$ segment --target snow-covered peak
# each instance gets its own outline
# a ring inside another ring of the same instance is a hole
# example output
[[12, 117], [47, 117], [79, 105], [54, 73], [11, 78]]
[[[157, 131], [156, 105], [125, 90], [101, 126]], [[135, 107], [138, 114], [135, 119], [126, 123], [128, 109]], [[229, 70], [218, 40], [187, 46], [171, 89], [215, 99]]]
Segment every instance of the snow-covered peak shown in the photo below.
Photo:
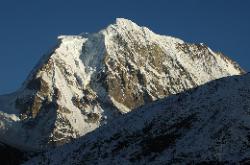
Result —
[[[130, 20], [122, 19], [117, 19], [116, 23], [111, 25], [97, 33], [63, 36], [58, 36], [59, 42], [56, 47], [41, 59], [39, 63], [31, 73], [21, 89], [17, 92], [8, 96], [0, 97], [0, 132], [2, 133], [1, 140], [8, 144], [16, 143], [21, 148], [43, 149], [49, 146], [60, 145], [68, 142], [75, 138], [82, 136], [119, 116], [147, 103], [166, 97], [173, 94], [179, 93], [219, 78], [234, 75], [245, 73], [236, 63], [222, 55], [214, 52], [206, 46], [201, 44], [194, 44], [186, 43], [180, 39], [156, 34], [147, 28], [138, 26]], [[19, 134], [24, 135], [17, 139], [16, 138]]]
[[139, 27], [137, 24], [128, 19], [122, 18], [116, 18], [116, 25], [119, 26], [132, 26]]
[[125, 30], [142, 30], [146, 32], [147, 33], [154, 33], [151, 30], [146, 27], [142, 26], [140, 26], [134, 22], [128, 19], [122, 18], [117, 18], [115, 24], [112, 25], [116, 26], [120, 28], [123, 28]]

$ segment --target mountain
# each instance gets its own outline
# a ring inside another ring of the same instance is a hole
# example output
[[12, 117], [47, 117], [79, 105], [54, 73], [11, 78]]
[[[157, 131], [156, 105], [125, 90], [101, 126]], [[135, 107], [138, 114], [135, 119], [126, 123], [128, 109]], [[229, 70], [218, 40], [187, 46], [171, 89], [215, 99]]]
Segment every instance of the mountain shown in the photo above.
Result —
[[153, 164], [151, 165], [171, 164], [249, 164], [250, 159], [250, 73], [240, 76], [232, 76], [213, 81], [198, 87], [154, 102], [143, 106], [133, 111], [86, 135], [82, 138], [72, 143], [40, 155], [26, 163], [26, 165], [33, 164], [59, 165], [68, 164], [103, 164], [101, 165], [118, 164]]
[[213, 80], [224, 77], [243, 74], [244, 72], [236, 63], [220, 53], [216, 53], [203, 44], [191, 44], [176, 38], [156, 34], [145, 27], [141, 27], [129, 20], [120, 18], [106, 28], [97, 33], [91, 34], [84, 33], [74, 36], [59, 36], [57, 45], [48, 54], [44, 55], [37, 65], [30, 74], [19, 90], [11, 94], [0, 96], [0, 141], [8, 145], [13, 146], [19, 149], [29, 151], [37, 151], [64, 144], [69, 142], [73, 139], [78, 138], [94, 130], [100, 126], [110, 122], [122, 115], [141, 106], [170, 95], [179, 93], [206, 83]]

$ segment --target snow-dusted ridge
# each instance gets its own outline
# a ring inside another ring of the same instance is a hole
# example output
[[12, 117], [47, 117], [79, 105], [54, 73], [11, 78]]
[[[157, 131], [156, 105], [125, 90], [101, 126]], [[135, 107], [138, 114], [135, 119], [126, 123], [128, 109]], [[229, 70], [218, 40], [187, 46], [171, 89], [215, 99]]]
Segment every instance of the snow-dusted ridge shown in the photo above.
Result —
[[100, 164], [104, 165], [115, 164], [122, 164], [126, 165], [133, 164], [198, 164], [248, 164], [250, 159], [249, 132], [250, 128], [250, 73], [244, 75], [227, 77], [210, 82], [196, 88], [162, 99], [141, 107], [131, 112], [92, 132], [70, 144], [63, 146], [40, 155], [28, 161], [25, 165], [34, 164], [58, 165], [75, 164]]
[[26, 150], [42, 150], [69, 142], [73, 139], [78, 138], [106, 123], [142, 105], [173, 94], [179, 93], [219, 78], [245, 73], [236, 63], [222, 55], [214, 52], [203, 44], [190, 44], [173, 37], [159, 35], [154, 33], [147, 28], [139, 26], [129, 20], [120, 18], [114, 23], [97, 33], [72, 36], [59, 36], [57, 45], [53, 50], [43, 57], [24, 83], [21, 89], [11, 95], [0, 96], [0, 140], [7, 144]]

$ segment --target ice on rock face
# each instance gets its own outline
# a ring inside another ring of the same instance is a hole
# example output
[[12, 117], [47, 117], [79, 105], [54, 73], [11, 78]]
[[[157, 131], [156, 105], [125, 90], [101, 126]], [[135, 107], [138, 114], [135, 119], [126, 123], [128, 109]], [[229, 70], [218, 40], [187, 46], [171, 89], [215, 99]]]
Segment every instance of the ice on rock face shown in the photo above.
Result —
[[[63, 35], [58, 37], [58, 45], [41, 60], [25, 82], [22, 88], [16, 92], [8, 96], [0, 97], [0, 112], [0, 117], [7, 119], [1, 122], [1, 127], [7, 129], [0, 138], [3, 142], [11, 144], [14, 140], [21, 148], [35, 150], [63, 144], [94, 130], [103, 124], [112, 121], [113, 119], [138, 107], [169, 95], [179, 93], [203, 84], [212, 80], [232, 75], [238, 75], [244, 72], [236, 63], [222, 55], [213, 52], [206, 46], [202, 44], [190, 44], [174, 37], [159, 35], [145, 27], [141, 27], [129, 20], [121, 18], [118, 18], [115, 23], [97, 33], [91, 34], [84, 34], [68, 36]], [[15, 140], [9, 137], [14, 137], [21, 133], [25, 136]], [[9, 101], [1, 101], [4, 98]], [[4, 131], [0, 128], [0, 132]], [[7, 124], [10, 122], [14, 124]]]

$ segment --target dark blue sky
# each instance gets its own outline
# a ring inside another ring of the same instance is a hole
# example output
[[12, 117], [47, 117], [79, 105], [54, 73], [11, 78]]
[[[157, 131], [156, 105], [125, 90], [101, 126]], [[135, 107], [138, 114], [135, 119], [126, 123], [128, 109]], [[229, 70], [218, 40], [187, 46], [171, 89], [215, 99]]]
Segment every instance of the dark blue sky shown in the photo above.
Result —
[[222, 52], [236, 61], [246, 70], [250, 71], [250, 44], [249, 40], [250, 34], [250, 1], [246, 0], [45, 0], [41, 1], [27, 0], [1, 0], [0, 5], [0, 94], [13, 91], [20, 87], [21, 84], [42, 55], [56, 43], [56, 37], [61, 34], [78, 34], [82, 32], [95, 32], [114, 22], [116, 17], [121, 17], [130, 19], [137, 23], [148, 27], [157, 33], [169, 35], [177, 37], [189, 42], [203, 42], [210, 46], [213, 50]]

